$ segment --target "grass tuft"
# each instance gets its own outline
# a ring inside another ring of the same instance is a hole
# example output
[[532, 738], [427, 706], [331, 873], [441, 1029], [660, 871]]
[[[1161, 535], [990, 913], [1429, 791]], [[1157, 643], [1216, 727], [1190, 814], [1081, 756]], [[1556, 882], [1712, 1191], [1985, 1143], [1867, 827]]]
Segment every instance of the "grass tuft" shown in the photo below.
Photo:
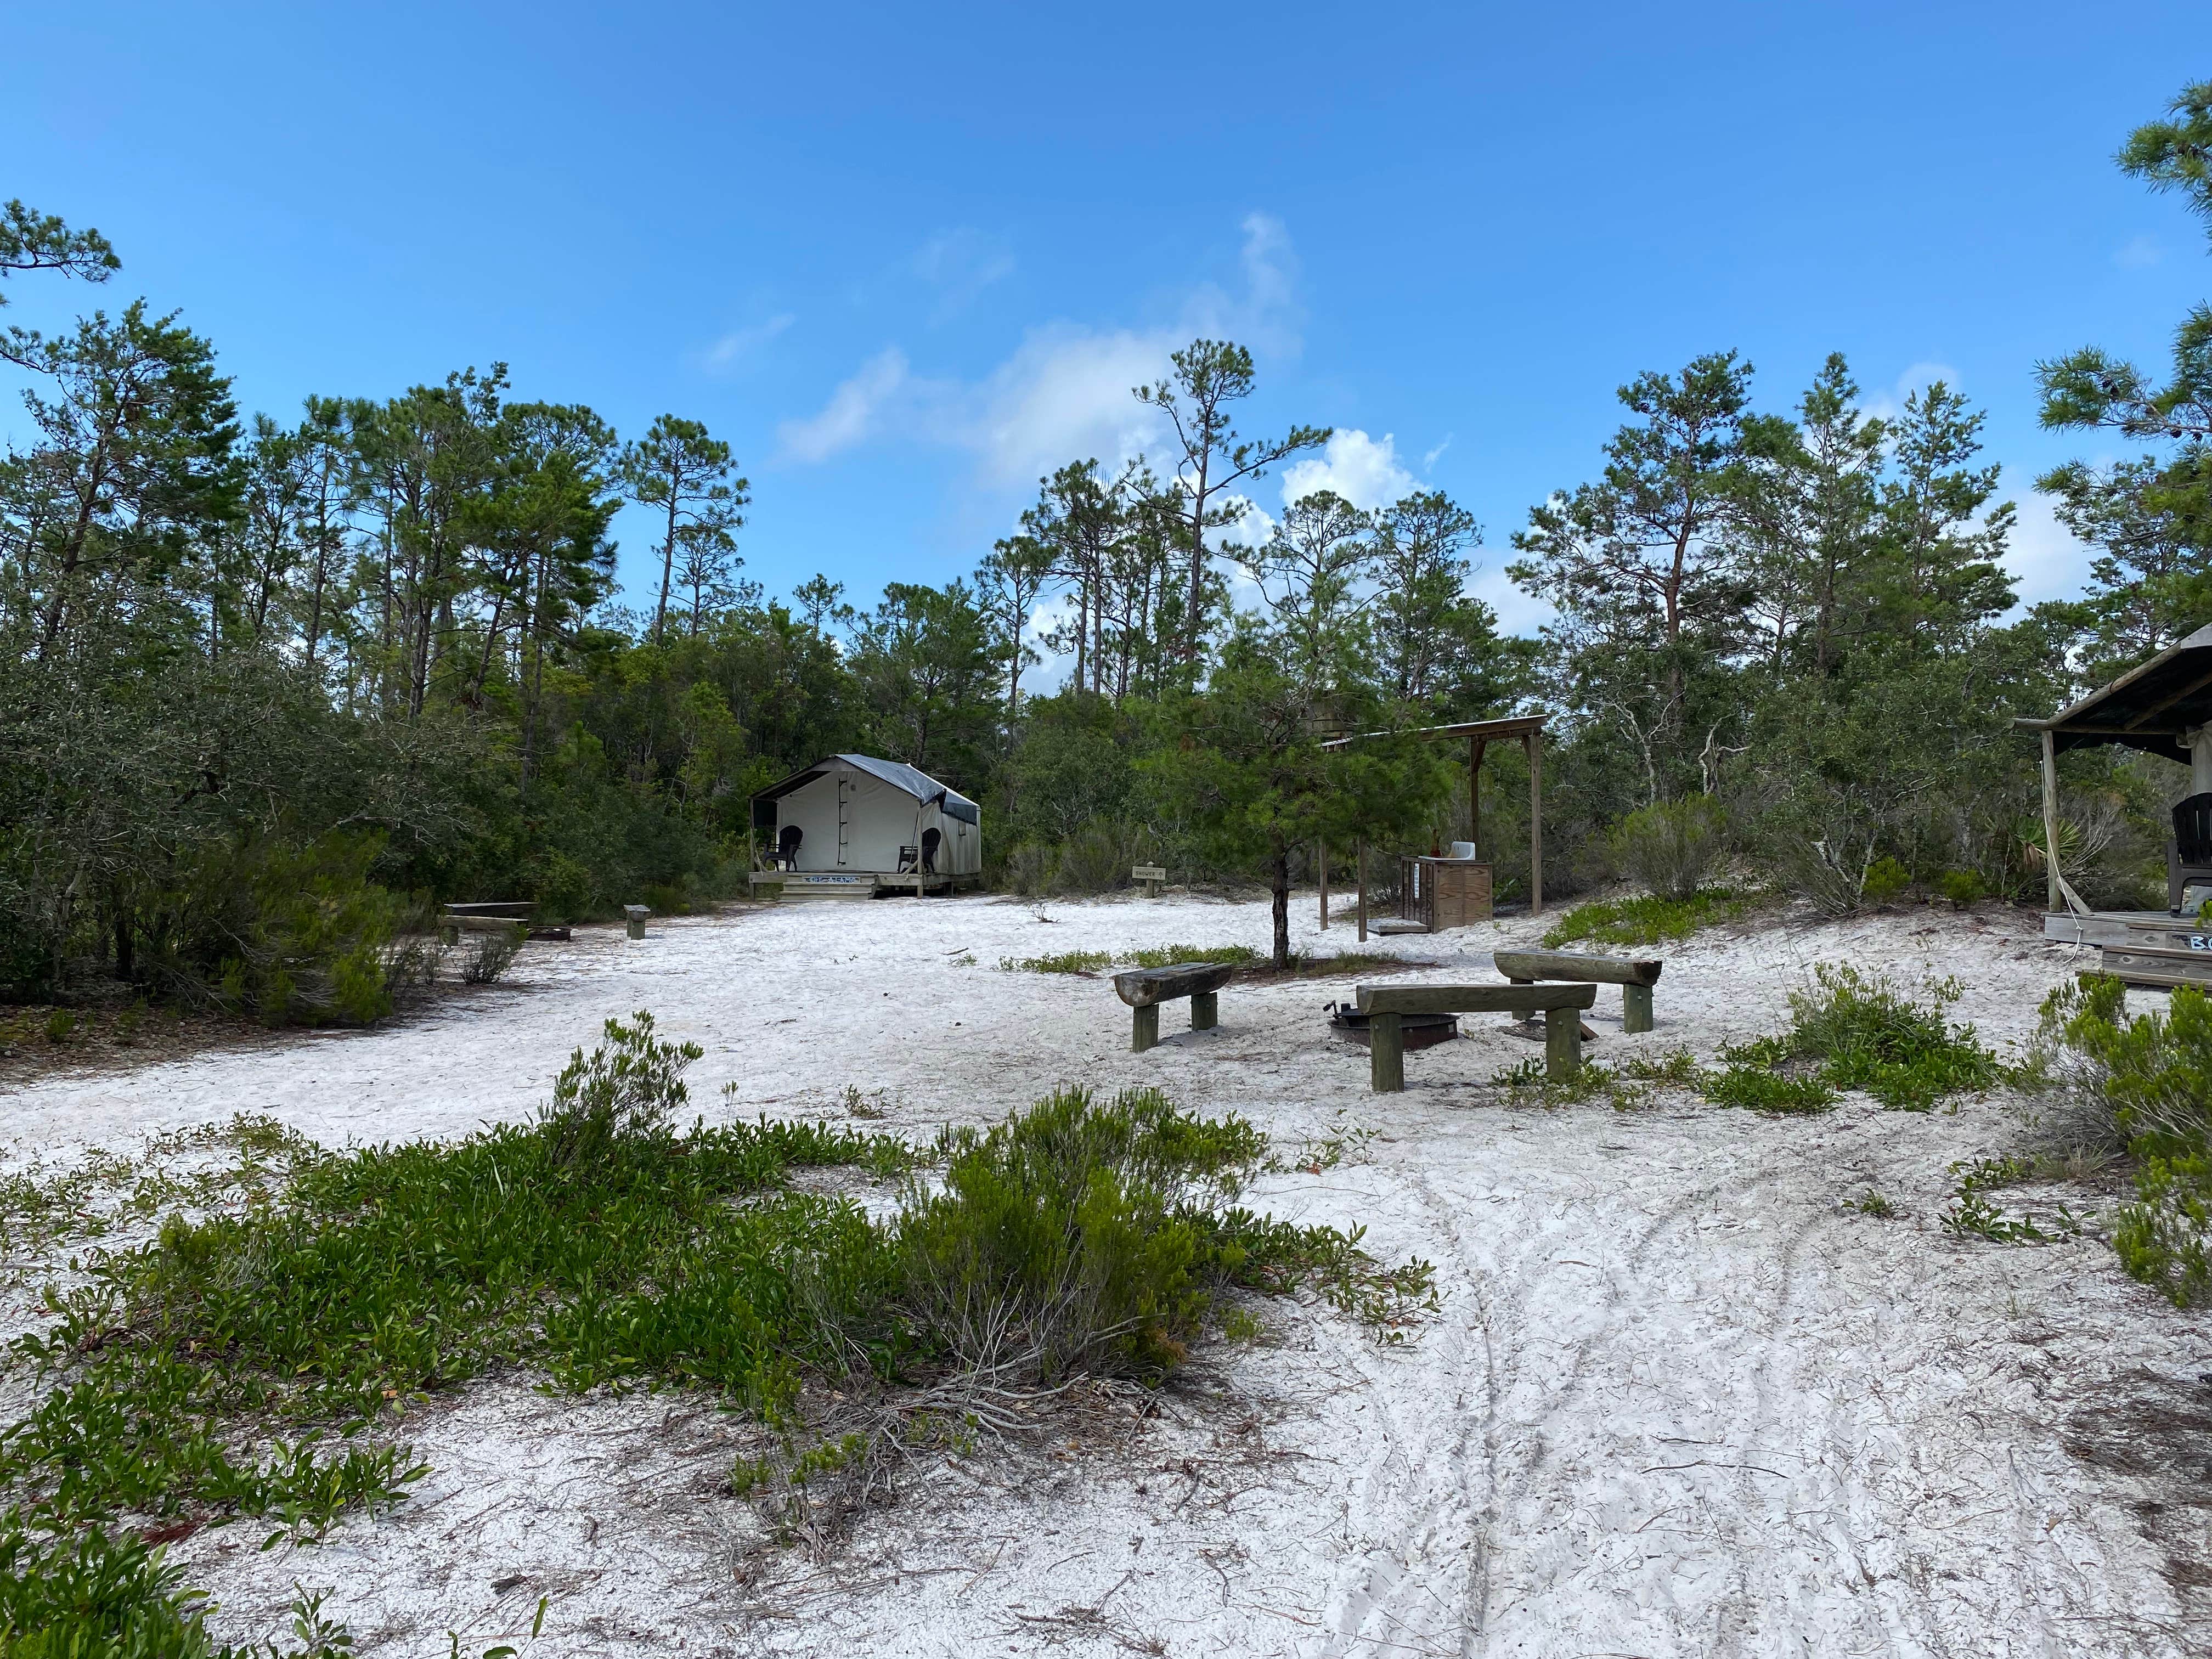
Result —
[[1683, 900], [1647, 894], [1619, 900], [1596, 902], [1575, 907], [1543, 935], [1543, 943], [1553, 949], [1581, 942], [1638, 947], [1686, 939], [1700, 929], [1737, 917], [1752, 907], [1753, 898], [1723, 888], [1708, 887]]
[[[0, 1652], [210, 1654], [192, 1594], [124, 1530], [153, 1522], [185, 1531], [253, 1520], [265, 1545], [319, 1535], [345, 1513], [397, 1504], [426, 1470], [401, 1433], [415, 1403], [495, 1370], [528, 1370], [558, 1389], [690, 1387], [760, 1417], [782, 1444], [734, 1475], [806, 1530], [822, 1512], [822, 1490], [869, 1492], [888, 1462], [1007, 1426], [1006, 1401], [1042, 1399], [1085, 1375], [1154, 1382], [1187, 1358], [1218, 1295], [1311, 1291], [1392, 1341], [1434, 1301], [1433, 1271], [1420, 1261], [1384, 1269], [1359, 1249], [1361, 1231], [1299, 1227], [1233, 1205], [1267, 1156], [1266, 1139], [1244, 1119], [1188, 1114], [1152, 1090], [1102, 1100], [1066, 1089], [988, 1129], [947, 1129], [927, 1151], [832, 1123], [742, 1122], [679, 1130], [694, 1046], [667, 1042], [642, 1012], [569, 1061], [536, 1122], [491, 1127], [465, 1139], [328, 1152], [246, 1126], [261, 1177], [222, 1187], [219, 1203], [169, 1212], [150, 1241], [87, 1254], [78, 1284], [46, 1291], [51, 1323], [13, 1345], [44, 1392], [0, 1442]], [[849, 1198], [791, 1190], [791, 1170], [837, 1166], [908, 1177], [896, 1215], [873, 1221]], [[810, 1374], [879, 1403], [866, 1421], [810, 1428], [800, 1390]]]

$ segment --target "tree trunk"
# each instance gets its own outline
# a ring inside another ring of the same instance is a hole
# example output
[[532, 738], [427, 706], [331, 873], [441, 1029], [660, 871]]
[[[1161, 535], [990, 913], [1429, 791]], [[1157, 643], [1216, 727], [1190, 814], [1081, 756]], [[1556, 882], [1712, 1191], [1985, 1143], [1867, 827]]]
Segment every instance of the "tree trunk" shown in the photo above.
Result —
[[1290, 866], [1288, 850], [1285, 847], [1276, 851], [1272, 864], [1273, 961], [1277, 969], [1287, 970], [1291, 964], [1289, 931]]

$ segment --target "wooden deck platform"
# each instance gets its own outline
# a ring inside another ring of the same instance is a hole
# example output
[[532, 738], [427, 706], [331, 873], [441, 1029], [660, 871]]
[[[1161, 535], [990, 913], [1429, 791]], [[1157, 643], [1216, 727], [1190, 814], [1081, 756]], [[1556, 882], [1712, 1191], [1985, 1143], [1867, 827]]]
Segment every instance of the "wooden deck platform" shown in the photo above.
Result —
[[2097, 972], [2111, 974], [2132, 985], [2166, 988], [2183, 984], [2202, 986], [2212, 991], [2212, 931], [2198, 923], [2193, 912], [2177, 918], [2165, 912], [2107, 912], [2083, 915], [2051, 912], [2045, 916], [2045, 938], [2059, 942], [2100, 948]]
[[754, 897], [793, 901], [820, 899], [866, 899], [881, 894], [951, 893], [963, 886], [981, 884], [981, 874], [955, 875], [932, 872], [918, 877], [915, 873], [857, 871], [757, 871], [750, 873], [749, 888]]

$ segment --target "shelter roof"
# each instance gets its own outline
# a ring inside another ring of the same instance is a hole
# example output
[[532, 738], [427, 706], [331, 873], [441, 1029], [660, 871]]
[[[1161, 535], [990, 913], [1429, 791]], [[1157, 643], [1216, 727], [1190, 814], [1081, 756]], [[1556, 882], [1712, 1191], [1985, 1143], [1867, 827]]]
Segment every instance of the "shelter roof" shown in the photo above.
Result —
[[771, 800], [787, 794], [827, 773], [833, 765], [841, 763], [878, 778], [926, 805], [937, 801], [946, 816], [971, 823], [980, 823], [980, 810], [977, 804], [908, 764], [862, 755], [842, 753], [825, 757], [756, 795], [754, 800]]
[[2057, 750], [2111, 744], [2129, 746], [2187, 763], [2191, 755], [2181, 735], [2190, 729], [2212, 722], [2212, 625], [2206, 625], [2047, 720], [2019, 719], [2016, 726], [2051, 732]]
[[[1408, 729], [1401, 734], [1429, 739], [1468, 737], [1487, 739], [1518, 737], [1542, 730], [1549, 717], [1546, 714], [1532, 714]], [[1353, 733], [1322, 743], [1322, 748], [1343, 747], [1362, 738], [1386, 735], [1381, 732]]]

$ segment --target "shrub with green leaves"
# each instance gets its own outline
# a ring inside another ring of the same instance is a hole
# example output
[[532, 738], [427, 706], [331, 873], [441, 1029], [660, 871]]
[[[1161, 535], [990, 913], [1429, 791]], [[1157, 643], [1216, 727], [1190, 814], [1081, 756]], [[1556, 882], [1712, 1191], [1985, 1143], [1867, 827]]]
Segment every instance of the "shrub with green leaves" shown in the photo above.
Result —
[[1995, 1055], [1980, 1045], [1972, 1025], [1951, 1025], [1943, 1012], [1961, 993], [1954, 980], [1930, 984], [1929, 1004], [1916, 1003], [1883, 975], [1825, 963], [1815, 966], [1810, 984], [1790, 994], [1792, 1025], [1787, 1033], [1724, 1049], [1723, 1055], [1733, 1070], [1817, 1069], [1819, 1079], [1836, 1089], [1864, 1090], [1890, 1109], [1926, 1111], [1949, 1096], [1991, 1087], [2003, 1074]]
[[209, 1526], [258, 1519], [267, 1540], [317, 1535], [347, 1511], [397, 1503], [425, 1470], [398, 1433], [411, 1402], [494, 1370], [526, 1369], [560, 1389], [685, 1385], [755, 1413], [785, 1433], [787, 1485], [868, 1463], [842, 1440], [805, 1448], [795, 1405], [805, 1372], [877, 1393], [914, 1382], [1004, 1389], [1045, 1388], [1082, 1371], [1156, 1377], [1182, 1360], [1211, 1298], [1231, 1287], [1279, 1293], [1308, 1283], [1379, 1330], [1394, 1331], [1431, 1291], [1425, 1264], [1376, 1269], [1349, 1232], [1297, 1227], [1228, 1206], [1267, 1150], [1249, 1122], [1184, 1113], [1150, 1090], [1103, 1102], [1066, 1090], [988, 1129], [947, 1129], [930, 1154], [942, 1179], [909, 1182], [896, 1217], [872, 1221], [851, 1198], [789, 1190], [791, 1167], [845, 1164], [891, 1176], [914, 1168], [914, 1149], [830, 1124], [679, 1124], [694, 1046], [665, 1041], [642, 1012], [572, 1058], [535, 1123], [493, 1126], [465, 1139], [328, 1152], [290, 1142], [282, 1186], [244, 1188], [239, 1202], [169, 1215], [150, 1243], [86, 1255], [80, 1283], [47, 1293], [52, 1323], [13, 1346], [46, 1388], [28, 1413], [0, 1431], [0, 1564], [84, 1589], [66, 1607], [0, 1580], [0, 1653], [199, 1654], [192, 1601], [153, 1556], [116, 1540], [123, 1516]]
[[2212, 1299], [2212, 1001], [2193, 986], [2175, 988], [2166, 1012], [2126, 1016], [2123, 983], [2102, 975], [2060, 986], [2045, 1000], [2041, 1013], [2050, 1088], [2100, 1106], [2136, 1161], [2136, 1201], [2122, 1208], [2112, 1241], [2126, 1272], [2157, 1287], [2179, 1306], [2198, 1306]]
[[995, 1374], [1011, 1370], [1049, 1386], [1076, 1371], [1156, 1375], [1180, 1360], [1205, 1305], [1206, 1290], [1223, 1273], [1207, 1213], [1234, 1195], [1264, 1151], [1264, 1139], [1243, 1119], [1203, 1120], [1178, 1110], [1156, 1090], [1128, 1090], [1103, 1106], [1081, 1089], [1066, 1089], [990, 1130], [948, 1129], [937, 1147], [945, 1164], [940, 1188], [914, 1187], [897, 1225], [897, 1246], [915, 1322], [945, 1341], [964, 1369]]
[[1576, 907], [1543, 934], [1543, 944], [1553, 948], [1583, 942], [1638, 947], [1687, 938], [1698, 930], [1738, 916], [1750, 907], [1750, 899], [1720, 888], [1705, 888], [1683, 900], [1650, 894], [1620, 900], [1595, 902]]
[[1615, 826], [1610, 839], [1613, 859], [1630, 878], [1654, 896], [1680, 903], [1693, 899], [1703, 890], [1726, 854], [1726, 822], [1721, 805], [1708, 795], [1698, 794], [1653, 804], [1629, 813]]

